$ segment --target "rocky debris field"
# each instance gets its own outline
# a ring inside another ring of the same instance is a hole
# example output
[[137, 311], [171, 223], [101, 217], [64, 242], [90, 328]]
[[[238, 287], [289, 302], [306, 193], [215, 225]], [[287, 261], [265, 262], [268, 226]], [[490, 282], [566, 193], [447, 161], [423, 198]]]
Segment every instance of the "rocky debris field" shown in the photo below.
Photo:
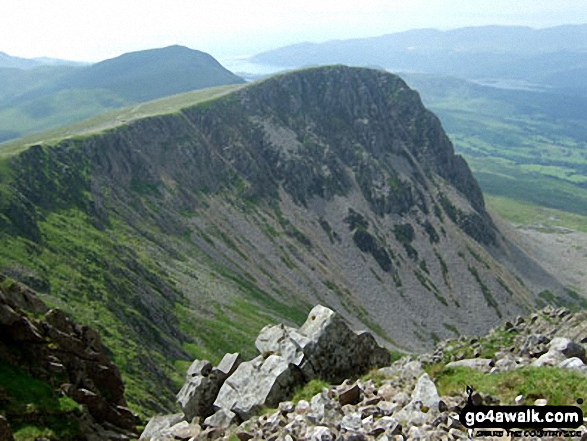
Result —
[[[196, 360], [188, 372], [188, 380], [177, 397], [184, 411], [178, 414], [153, 417], [140, 438], [153, 441], [222, 439], [243, 441], [254, 440], [292, 441], [297, 440], [463, 440], [475, 438], [459, 421], [460, 410], [467, 404], [466, 384], [468, 380], [475, 384], [477, 378], [496, 380], [497, 388], [490, 393], [475, 386], [471, 398], [474, 404], [500, 405], [576, 405], [574, 397], [557, 397], [543, 385], [542, 394], [523, 388], [510, 377], [499, 383], [500, 376], [515, 374], [536, 373], [555, 378], [553, 389], [563, 389], [556, 382], [557, 374], [570, 381], [577, 394], [587, 390], [587, 371], [585, 346], [587, 342], [587, 312], [574, 313], [564, 308], [555, 309], [550, 307], [529, 316], [506, 322], [483, 337], [465, 337], [439, 342], [434, 352], [416, 356], [405, 356], [387, 366], [371, 370], [367, 375], [357, 378], [363, 372], [346, 370], [347, 379], [335, 385], [324, 387], [312, 396], [292, 401], [291, 372], [286, 375], [287, 381], [267, 368], [270, 357], [283, 357], [298, 368], [306, 363], [315, 366], [309, 346], [299, 343], [326, 333], [324, 323], [337, 315], [326, 308], [316, 307], [307, 321], [298, 331], [281, 326], [267, 327], [260, 334], [256, 344], [262, 355], [249, 362], [241, 362], [237, 354], [228, 354], [216, 369], [208, 363]], [[351, 360], [342, 351], [358, 344], [342, 337], [324, 346], [334, 355], [329, 361]], [[217, 397], [223, 396], [222, 388], [231, 388], [232, 400], [216, 399], [211, 405], [202, 407], [201, 403], [215, 399], [202, 392], [212, 390]], [[446, 393], [446, 379], [459, 372], [466, 376], [462, 385], [456, 380], [451, 393]], [[279, 402], [266, 399], [271, 393], [259, 392], [271, 388], [262, 385], [264, 381], [281, 391]], [[308, 325], [317, 314], [321, 332], [309, 332]], [[231, 383], [231, 378], [241, 370], [246, 377]], [[222, 387], [201, 386], [210, 381], [222, 382]], [[321, 378], [321, 372], [330, 372], [331, 378], [338, 375], [326, 370], [305, 378]], [[587, 438], [587, 428], [583, 425], [577, 429], [582, 432], [582, 440]], [[504, 430], [504, 437], [483, 439], [511, 439]], [[256, 403], [243, 410], [243, 403]], [[198, 406], [190, 407], [190, 396]], [[519, 390], [528, 390], [527, 395], [519, 394]], [[345, 325], [341, 320], [335, 320], [338, 326]], [[287, 372], [284, 362], [281, 372]]]

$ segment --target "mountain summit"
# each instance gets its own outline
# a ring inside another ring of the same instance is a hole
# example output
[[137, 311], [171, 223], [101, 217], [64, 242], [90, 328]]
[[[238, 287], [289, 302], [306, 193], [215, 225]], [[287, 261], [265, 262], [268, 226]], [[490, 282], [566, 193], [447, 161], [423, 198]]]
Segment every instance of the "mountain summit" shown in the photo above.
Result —
[[68, 87], [73, 88], [77, 87], [85, 89], [106, 89], [129, 101], [140, 102], [197, 89], [244, 82], [241, 78], [226, 69], [215, 59], [209, 54], [182, 46], [175, 45], [169, 47], [126, 53], [120, 56], [97, 63], [78, 71], [72, 76], [64, 80]]
[[556, 298], [557, 282], [508, 241], [485, 210], [482, 194], [465, 161], [455, 153], [437, 118], [423, 107], [419, 96], [398, 77], [383, 71], [335, 66], [300, 71], [277, 76], [166, 114], [132, 121], [106, 131], [62, 140], [54, 145], [35, 145], [17, 154], [3, 156], [0, 171], [0, 270], [41, 292], [45, 301], [63, 307], [80, 321], [99, 328], [127, 380], [129, 400], [137, 410], [170, 408], [173, 394], [152, 397], [152, 390], [174, 390], [172, 379], [182, 375], [176, 367], [197, 357], [216, 362], [226, 352], [241, 352], [245, 358], [253, 354], [252, 342], [263, 325], [280, 321], [300, 325], [313, 304], [320, 303], [337, 311], [356, 328], [370, 328], [386, 346], [415, 351], [430, 347], [435, 340], [461, 333], [483, 333], [504, 317], [512, 317], [536, 305], [535, 287], [554, 290], [543, 298], [567, 302], [573, 299]]

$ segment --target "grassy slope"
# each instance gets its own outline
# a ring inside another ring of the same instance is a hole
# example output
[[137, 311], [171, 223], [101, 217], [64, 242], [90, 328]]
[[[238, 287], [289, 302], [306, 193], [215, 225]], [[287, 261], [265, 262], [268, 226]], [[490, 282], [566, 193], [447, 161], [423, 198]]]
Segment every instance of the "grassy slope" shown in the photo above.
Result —
[[0, 159], [4, 159], [19, 153], [36, 143], [54, 144], [63, 139], [98, 133], [127, 123], [134, 120], [150, 116], [177, 112], [183, 108], [210, 100], [226, 94], [244, 86], [240, 84], [236, 85], [221, 86], [189, 92], [159, 99], [102, 113], [86, 120], [49, 130], [12, 141], [0, 144]]
[[240, 83], [241, 79], [224, 68], [208, 54], [178, 46], [130, 53], [92, 65], [80, 67], [64, 66], [46, 66], [26, 71], [16, 69], [0, 68], [0, 83], [3, 87], [0, 91], [0, 142], [79, 121], [109, 110], [187, 91], [207, 88], [218, 85]]

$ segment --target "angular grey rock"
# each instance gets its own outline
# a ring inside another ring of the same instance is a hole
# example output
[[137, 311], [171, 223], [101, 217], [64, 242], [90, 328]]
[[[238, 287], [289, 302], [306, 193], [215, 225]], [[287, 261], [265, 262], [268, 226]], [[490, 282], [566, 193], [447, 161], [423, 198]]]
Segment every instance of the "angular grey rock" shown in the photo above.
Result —
[[523, 359], [517, 357], [510, 352], [500, 353], [496, 354], [497, 361], [495, 363], [494, 372], [507, 372], [518, 368], [523, 361]]
[[425, 373], [419, 378], [413, 393], [412, 396], [412, 402], [416, 402], [418, 401], [422, 403], [422, 406], [424, 406], [431, 410], [437, 410], [440, 399], [435, 385], [429, 377], [427, 373]]
[[207, 376], [196, 375], [187, 381], [177, 395], [177, 402], [180, 404], [182, 411], [185, 415], [186, 419], [191, 421], [196, 416], [206, 417], [215, 412], [212, 405], [218, 393], [220, 386], [216, 380]]
[[214, 427], [224, 429], [228, 428], [235, 419], [237, 414], [229, 410], [225, 409], [219, 409], [217, 412], [205, 419], [204, 426], [210, 427]]
[[248, 419], [263, 406], [273, 407], [290, 396], [296, 386], [315, 378], [320, 378], [334, 382], [367, 370], [373, 367], [378, 367], [389, 363], [390, 359], [389, 353], [378, 345], [372, 335], [366, 332], [356, 333], [351, 330], [340, 316], [330, 309], [318, 305], [312, 309], [306, 321], [299, 330], [284, 325], [268, 326], [262, 329], [255, 343], [262, 355], [252, 360], [241, 363], [222, 386], [214, 403], [216, 409], [222, 408], [231, 410], [244, 420]]
[[224, 382], [213, 405], [218, 409], [224, 409], [231, 410], [244, 420], [249, 418], [259, 411], [262, 406], [266, 405], [270, 407], [277, 406], [280, 401], [293, 392], [294, 388], [302, 382], [301, 372], [293, 365], [280, 356], [271, 355], [266, 359], [260, 356], [251, 361], [240, 364], [234, 373]]
[[362, 427], [362, 416], [360, 412], [356, 412], [344, 416], [340, 424], [342, 428], [351, 431], [359, 431]]
[[171, 437], [173, 439], [189, 439], [194, 438], [200, 435], [201, 431], [201, 427], [197, 424], [191, 424], [186, 421], [180, 421], [180, 422], [167, 429], [163, 430], [162, 435]]
[[148, 423], [141, 435], [139, 439], [142, 441], [149, 441], [163, 436], [162, 433], [167, 429], [175, 425], [183, 420], [184, 415], [180, 413], [176, 414], [157, 416], [153, 417]]
[[494, 365], [493, 359], [479, 358], [474, 358], [472, 359], [464, 359], [456, 361], [451, 362], [446, 365], [446, 367], [464, 367], [478, 370], [485, 373], [488, 373]]
[[398, 403], [394, 403], [389, 401], [381, 401], [381, 402], [377, 404], [377, 409], [378, 408], [381, 415], [385, 416], [389, 416], [393, 415], [396, 411], [400, 409], [402, 407]]
[[549, 366], [556, 366], [563, 362], [567, 359], [565, 355], [561, 352], [556, 350], [550, 350], [542, 355], [537, 359], [530, 365], [534, 367]]
[[328, 396], [327, 392], [323, 391], [323, 392], [312, 397], [310, 404], [310, 411], [307, 416], [309, 421], [315, 424], [319, 424], [325, 421], [329, 421], [335, 418], [340, 408], [339, 404]]
[[580, 345], [566, 338], [562, 337], [558, 337], [553, 339], [550, 343], [549, 347], [549, 351], [557, 351], [563, 354], [568, 358], [576, 357], [580, 359], [585, 363], [587, 362], [585, 355], [585, 349]]
[[395, 414], [395, 418], [401, 422], [408, 421], [409, 425], [421, 425], [425, 422], [431, 420], [438, 415], [439, 411], [438, 407], [440, 399], [436, 387], [425, 372], [418, 380], [413, 392], [411, 400], [405, 407]]
[[404, 367], [404, 368], [402, 372], [402, 377], [404, 377], [411, 378], [409, 377], [418, 378], [424, 371], [424, 369], [421, 362], [417, 360], [415, 360], [408, 362]]
[[520, 351], [520, 355], [526, 355], [535, 356], [535, 354], [540, 354], [545, 353], [544, 346], [550, 342], [549, 338], [541, 334], [534, 333], [529, 335], [528, 336], [521, 346]]
[[208, 360], [196, 360], [189, 366], [186, 376], [186, 380], [188, 381], [192, 378], [196, 376], [202, 376], [207, 377], [211, 373], [213, 366]]
[[314, 427], [308, 427], [306, 434], [306, 439], [309, 441], [334, 441], [335, 437], [332, 433], [328, 427], [322, 426], [318, 426]]
[[385, 432], [386, 434], [391, 436], [400, 434], [402, 430], [402, 427], [396, 419], [388, 416], [384, 416], [375, 422], [371, 435], [376, 436], [380, 434]]
[[212, 415], [215, 411], [213, 404], [224, 381], [235, 371], [242, 361], [240, 354], [235, 353], [233, 354], [226, 354], [215, 369], [208, 360], [195, 360], [188, 369], [186, 376], [186, 382], [177, 395], [177, 401], [189, 422], [196, 416], [205, 418]]
[[282, 414], [286, 415], [290, 413], [293, 413], [295, 409], [295, 403], [292, 401], [287, 401], [279, 403], [278, 409]]
[[558, 364], [558, 367], [564, 368], [568, 369], [581, 370], [583, 371], [587, 369], [587, 365], [584, 364], [580, 359], [576, 357], [572, 357], [565, 360]]
[[223, 381], [234, 373], [238, 367], [243, 361], [241, 355], [238, 353], [227, 353], [222, 359], [216, 368], [212, 372], [219, 378]]

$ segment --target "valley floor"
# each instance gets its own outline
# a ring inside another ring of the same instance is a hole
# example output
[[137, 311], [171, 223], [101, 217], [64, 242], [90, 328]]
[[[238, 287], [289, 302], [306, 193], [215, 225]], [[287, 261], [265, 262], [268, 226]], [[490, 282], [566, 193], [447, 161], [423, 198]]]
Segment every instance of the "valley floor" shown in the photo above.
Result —
[[507, 235], [544, 268], [552, 274], [556, 276], [563, 285], [587, 298], [587, 216], [551, 209], [506, 198], [484, 195], [493, 218], [498, 224], [502, 231], [507, 231]]
[[558, 277], [563, 284], [583, 295], [587, 295], [587, 233], [577, 231], [561, 227], [557, 228], [545, 228], [530, 226], [517, 226], [519, 244], [547, 270]]

